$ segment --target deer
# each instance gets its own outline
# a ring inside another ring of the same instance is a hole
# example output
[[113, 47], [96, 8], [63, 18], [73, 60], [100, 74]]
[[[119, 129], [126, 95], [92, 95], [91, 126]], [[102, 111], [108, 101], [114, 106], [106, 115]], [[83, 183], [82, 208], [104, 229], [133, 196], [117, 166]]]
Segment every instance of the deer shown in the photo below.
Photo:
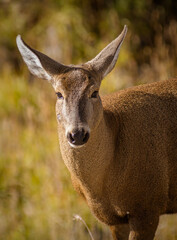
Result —
[[63, 160], [70, 173], [73, 186], [78, 193], [84, 198], [92, 213], [97, 219], [109, 227], [114, 240], [153, 240], [158, 225], [160, 215], [177, 213], [177, 78], [158, 81], [128, 88], [100, 97], [99, 92], [101, 82], [114, 67], [117, 61], [122, 43], [128, 30], [125, 25], [120, 35], [91, 60], [83, 64], [75, 65], [64, 65], [52, 59], [40, 52], [32, 48], [23, 41], [20, 35], [17, 36], [17, 46], [30, 72], [35, 76], [46, 80], [51, 83], [57, 96], [56, 107], [56, 115], [60, 148]]

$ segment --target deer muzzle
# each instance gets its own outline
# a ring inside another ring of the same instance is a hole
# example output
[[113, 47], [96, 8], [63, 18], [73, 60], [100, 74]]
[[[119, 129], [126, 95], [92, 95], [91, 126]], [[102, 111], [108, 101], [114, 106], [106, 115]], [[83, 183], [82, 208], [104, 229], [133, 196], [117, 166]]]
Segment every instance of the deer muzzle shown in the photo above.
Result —
[[69, 143], [73, 145], [78, 146], [84, 145], [88, 141], [90, 134], [87, 130], [86, 132], [83, 128], [81, 129], [75, 129], [72, 131], [67, 133], [67, 138]]

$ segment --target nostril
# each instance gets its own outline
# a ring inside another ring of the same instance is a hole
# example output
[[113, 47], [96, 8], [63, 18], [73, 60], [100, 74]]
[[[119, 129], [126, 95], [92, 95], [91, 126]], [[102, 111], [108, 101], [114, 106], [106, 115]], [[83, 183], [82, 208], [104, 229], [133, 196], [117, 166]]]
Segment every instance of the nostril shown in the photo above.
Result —
[[74, 143], [75, 140], [74, 139], [73, 133], [69, 133], [68, 132], [67, 137], [70, 143]]
[[74, 142], [74, 134], [72, 133], [71, 132], [70, 137], [71, 141]]
[[88, 141], [89, 137], [89, 132], [86, 132], [84, 138], [83, 137], [83, 142], [86, 143]]

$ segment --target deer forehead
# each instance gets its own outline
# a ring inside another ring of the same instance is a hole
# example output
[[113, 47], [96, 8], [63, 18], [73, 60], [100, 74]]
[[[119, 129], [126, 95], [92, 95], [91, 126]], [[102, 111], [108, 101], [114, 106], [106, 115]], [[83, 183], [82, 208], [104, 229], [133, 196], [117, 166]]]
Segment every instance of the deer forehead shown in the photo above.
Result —
[[86, 93], [88, 94], [96, 89], [100, 88], [99, 87], [99, 83], [98, 83], [93, 75], [87, 71], [82, 69], [76, 69], [58, 76], [55, 76], [55, 81], [54, 87], [56, 92], [60, 92], [61, 91], [66, 95], [72, 95], [70, 94], [78, 95]]

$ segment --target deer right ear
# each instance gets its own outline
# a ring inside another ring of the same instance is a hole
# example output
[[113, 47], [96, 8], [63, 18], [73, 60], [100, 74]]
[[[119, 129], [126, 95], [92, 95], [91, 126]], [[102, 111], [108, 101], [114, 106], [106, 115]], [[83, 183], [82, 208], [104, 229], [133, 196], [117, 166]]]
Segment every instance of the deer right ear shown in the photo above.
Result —
[[17, 45], [20, 52], [24, 61], [28, 67], [28, 68], [31, 73], [39, 78], [42, 78], [47, 80], [50, 81], [52, 80], [52, 76], [56, 74], [59, 74], [63, 72], [70, 67], [61, 64], [53, 60], [44, 54], [38, 51], [33, 49], [25, 43], [22, 39], [20, 35], [18, 35], [16, 39]]

